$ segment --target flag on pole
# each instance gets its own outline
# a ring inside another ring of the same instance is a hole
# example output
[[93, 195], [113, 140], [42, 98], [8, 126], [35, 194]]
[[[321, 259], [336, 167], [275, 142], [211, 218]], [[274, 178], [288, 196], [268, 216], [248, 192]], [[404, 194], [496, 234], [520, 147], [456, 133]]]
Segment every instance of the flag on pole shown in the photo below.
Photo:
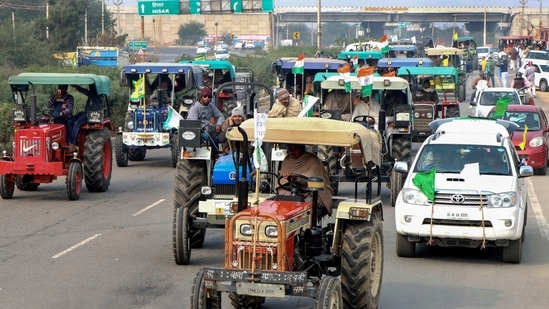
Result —
[[523, 151], [525, 150], [525, 148], [527, 141], [527, 136], [528, 126], [525, 125], [525, 127], [523, 133], [523, 139], [519, 144], [520, 149]]
[[502, 97], [497, 100], [495, 108], [495, 112], [493, 113], [492, 118], [495, 118], [504, 117], [505, 114], [509, 103], [510, 98], [507, 96], [503, 97]]
[[298, 115], [297, 117], [312, 117], [313, 115], [313, 109], [312, 109], [314, 105], [319, 99], [320, 98], [310, 95], [306, 95], [303, 101], [303, 105], [302, 109]]
[[381, 46], [381, 53], [389, 53], [388, 36], [389, 35], [385, 34], [380, 38], [379, 42], [382, 43]]
[[266, 132], [267, 113], [259, 113], [256, 108], [254, 111], [254, 136], [255, 134], [254, 146], [253, 159], [255, 168], [261, 171], [268, 171], [268, 163], [265, 155], [261, 147], [264, 136]]
[[137, 101], [145, 97], [145, 76], [143, 75], [137, 80], [132, 82], [134, 89], [133, 93], [131, 94], [130, 99], [133, 101]]
[[427, 197], [429, 201], [434, 202], [435, 190], [435, 183], [436, 167], [434, 167], [424, 172], [417, 173], [412, 180], [413, 184]]
[[372, 93], [374, 75], [374, 71], [375, 71], [374, 67], [369, 67], [365, 68], [362, 68], [358, 70], [357, 77], [358, 81], [361, 86], [361, 96], [364, 97], [370, 96]]
[[175, 109], [170, 106], [168, 106], [168, 114], [167, 118], [163, 123], [163, 127], [165, 130], [169, 130], [173, 128], [178, 128], [180, 123], [180, 120], [184, 119]]
[[304, 73], [304, 60], [305, 56], [302, 52], [296, 60], [294, 65], [292, 69], [292, 73], [295, 74], [299, 74], [303, 75]]
[[358, 66], [358, 55], [355, 55], [351, 60], [351, 61], [353, 65], [353, 69], [356, 69]]
[[453, 35], [453, 41], [458, 41], [458, 34], [456, 31]]
[[351, 90], [350, 75], [351, 67], [349, 63], [346, 63], [341, 67], [336, 70], [341, 74], [345, 84], [345, 92], [349, 93]]

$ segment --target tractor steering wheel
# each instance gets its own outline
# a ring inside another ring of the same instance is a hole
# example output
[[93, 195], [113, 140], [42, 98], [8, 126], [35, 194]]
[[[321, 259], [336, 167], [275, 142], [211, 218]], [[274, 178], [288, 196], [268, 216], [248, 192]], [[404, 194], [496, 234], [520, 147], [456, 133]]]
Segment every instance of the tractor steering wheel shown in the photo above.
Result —
[[307, 181], [309, 178], [306, 176], [299, 174], [291, 173], [287, 178], [288, 182], [284, 184], [281, 183], [281, 181], [284, 177], [283, 175], [279, 176], [277, 182], [279, 186], [279, 188], [281, 188], [290, 192], [294, 193], [304, 193], [308, 192], [307, 190], [303, 189], [301, 183], [297, 180], [302, 179]]
[[376, 122], [375, 118], [371, 117], [373, 116], [365, 115], [357, 115], [359, 116], [355, 116], [352, 120], [354, 122], [356, 122], [364, 124], [368, 124], [369, 127], [373, 126]]

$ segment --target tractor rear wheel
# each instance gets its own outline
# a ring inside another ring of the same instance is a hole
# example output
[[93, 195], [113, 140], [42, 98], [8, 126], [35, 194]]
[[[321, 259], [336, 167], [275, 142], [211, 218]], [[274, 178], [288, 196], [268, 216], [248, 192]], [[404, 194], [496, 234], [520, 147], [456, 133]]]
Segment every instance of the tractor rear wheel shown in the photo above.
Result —
[[35, 179], [33, 175], [24, 175], [22, 176], [17, 176], [15, 180], [15, 184], [18, 189], [24, 191], [36, 191], [38, 188], [39, 184], [31, 182]]
[[171, 157], [172, 165], [174, 168], [178, 165], [177, 164], [180, 154], [180, 150], [181, 152], [179, 145], [179, 136], [177, 132], [172, 136], [171, 145]]
[[91, 192], [103, 192], [107, 191], [110, 184], [112, 169], [112, 144], [110, 135], [108, 130], [106, 129], [95, 131], [91, 131], [87, 134], [84, 146], [84, 171], [86, 187]]
[[82, 184], [83, 172], [82, 165], [78, 160], [70, 162], [67, 176], [66, 181], [66, 185], [67, 193], [69, 200], [78, 200], [80, 196]]
[[207, 183], [206, 179], [206, 161], [200, 160], [180, 160], [177, 164], [176, 169], [174, 207], [174, 216], [172, 232], [173, 236], [173, 251], [176, 264], [181, 265], [188, 265], [190, 262], [191, 248], [201, 248], [204, 242], [206, 229], [193, 227], [192, 220], [198, 216], [198, 205], [201, 198], [201, 187]]
[[4, 199], [11, 199], [13, 196], [14, 191], [15, 187], [15, 182], [11, 176], [9, 175], [0, 175], [0, 196]]
[[136, 147], [132, 148], [129, 148], [128, 151], [128, 156], [129, 160], [134, 161], [142, 161], [145, 159], [146, 155], [146, 151], [147, 149], [143, 147]]
[[326, 276], [320, 280], [320, 284], [315, 296], [315, 309], [335, 309], [333, 308], [341, 309], [343, 308], [342, 303], [342, 290], [340, 281], [335, 277], [330, 276]]
[[204, 278], [204, 271], [202, 268], [197, 274], [194, 280], [190, 300], [191, 304], [190, 309], [221, 309], [221, 297], [220, 292], [216, 292], [212, 297], [208, 298], [208, 294], [205, 287]]
[[115, 141], [115, 152], [116, 162], [118, 167], [127, 167], [128, 165], [128, 147], [124, 144], [123, 143], [122, 135], [117, 135]]
[[382, 222], [379, 213], [374, 212], [371, 217], [371, 221], [346, 221], [345, 231], [343, 237], [341, 263], [341, 282], [343, 294], [343, 308], [377, 308], [379, 302], [382, 279], [383, 267], [383, 245]]

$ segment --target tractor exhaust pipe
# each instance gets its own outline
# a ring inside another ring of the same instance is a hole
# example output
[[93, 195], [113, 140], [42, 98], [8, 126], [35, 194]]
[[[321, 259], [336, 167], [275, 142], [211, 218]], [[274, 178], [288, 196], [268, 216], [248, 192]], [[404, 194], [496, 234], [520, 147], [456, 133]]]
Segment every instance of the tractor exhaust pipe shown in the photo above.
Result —
[[30, 121], [33, 126], [38, 124], [37, 115], [37, 99], [35, 91], [35, 88], [33, 84], [34, 83], [28, 82], [32, 89], [32, 92], [30, 100]]
[[243, 136], [243, 144], [242, 148], [243, 156], [244, 163], [242, 169], [242, 175], [243, 177], [239, 179], [237, 186], [238, 202], [238, 212], [240, 212], [248, 207], [248, 200], [249, 182], [247, 178], [247, 162], [249, 161], [249, 157], [247, 149], [248, 141], [248, 137], [244, 129], [243, 130], [239, 125], [238, 130]]

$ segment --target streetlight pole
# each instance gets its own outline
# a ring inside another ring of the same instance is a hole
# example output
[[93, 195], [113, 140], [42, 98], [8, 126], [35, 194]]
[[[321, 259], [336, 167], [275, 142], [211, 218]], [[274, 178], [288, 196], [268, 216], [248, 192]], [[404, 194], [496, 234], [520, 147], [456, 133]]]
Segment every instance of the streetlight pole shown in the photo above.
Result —
[[121, 29], [120, 9], [120, 7], [123, 2], [123, 0], [113, 0], [113, 4], [117, 6], [117, 15], [118, 35], [121, 35], [122, 30]]
[[103, 0], [101, 2], [101, 33], [103, 36], [104, 32], [104, 22], [105, 24], [104, 17], [104, 9], [105, 9], [104, 7], [105, 1]]
[[522, 7], [521, 19], [520, 24], [520, 34], [523, 35], [524, 35], [524, 28], [525, 24], [524, 13], [525, 5], [527, 4], [528, 0], [519, 0], [520, 3]]
[[217, 40], [218, 32], [218, 22], [215, 22], [215, 31], [214, 44], [214, 48], [215, 50]]
[[321, 0], [317, 0], [317, 49], [320, 50], [321, 50]]

